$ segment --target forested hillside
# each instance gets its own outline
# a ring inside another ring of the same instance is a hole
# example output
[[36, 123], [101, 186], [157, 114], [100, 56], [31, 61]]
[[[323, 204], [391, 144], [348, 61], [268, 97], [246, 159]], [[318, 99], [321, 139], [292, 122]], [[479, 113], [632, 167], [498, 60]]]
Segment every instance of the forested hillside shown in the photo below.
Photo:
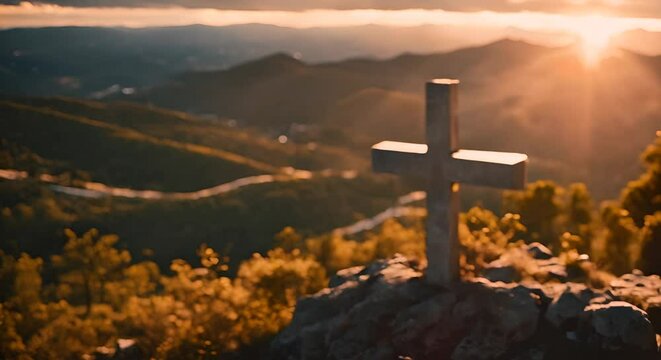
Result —
[[[176, 112], [128, 103], [106, 103], [60, 98], [20, 98], [0, 102], [0, 125], [4, 156], [0, 168], [12, 168], [50, 173], [72, 172], [83, 176], [83, 180], [90, 180], [123, 187], [172, 191], [193, 191], [251, 175], [277, 173], [284, 167], [294, 167], [306, 169], [345, 168], [364, 168], [365, 160], [339, 148], [304, 144], [282, 144], [273, 139], [248, 130], [236, 130], [220, 121], [207, 121]], [[58, 164], [58, 167], [32, 164], [25, 160], [17, 163], [15, 159], [24, 157], [26, 152]]]
[[[28, 179], [17, 181], [0, 181], [0, 203], [3, 209], [1, 237], [2, 249], [15, 254], [24, 251], [46, 257], [61, 248], [64, 240], [63, 229], [68, 227], [81, 231], [94, 227], [121, 235], [121, 244], [138, 255], [147, 248], [151, 258], [164, 268], [176, 257], [193, 258], [197, 245], [205, 243], [223, 250], [236, 262], [249, 257], [255, 251], [271, 249], [271, 236], [286, 226], [293, 225], [305, 232], [323, 232], [374, 214], [391, 205], [397, 195], [405, 192], [405, 187], [391, 179], [360, 175], [342, 176], [338, 169], [366, 169], [368, 152], [356, 153], [339, 147], [307, 142], [280, 141], [251, 129], [238, 129], [226, 120], [210, 120], [168, 110], [122, 102], [110, 103], [64, 98], [13, 98], [0, 101], [0, 168], [27, 172]], [[86, 199], [85, 192], [68, 192], [61, 189], [95, 188], [94, 181], [106, 186], [169, 193], [180, 191], [191, 192], [233, 181], [248, 176], [275, 173], [277, 182], [252, 185], [224, 194], [201, 199], [161, 200], [98, 196]], [[312, 179], [289, 177], [291, 167], [310, 170]]]
[[257, 252], [263, 252], [271, 248], [273, 235], [287, 226], [294, 226], [306, 234], [322, 233], [375, 214], [393, 204], [395, 198], [406, 189], [391, 180], [367, 177], [355, 179], [328, 178], [256, 185], [220, 196], [191, 201], [135, 200], [116, 198], [86, 199], [56, 193], [44, 186], [31, 181], [19, 182], [0, 182], [0, 197], [3, 205], [1, 247], [15, 254], [22, 252], [43, 256], [55, 253], [64, 243], [63, 228], [71, 228], [81, 232], [93, 227], [120, 235], [120, 245], [127, 248], [137, 256], [147, 250], [150, 257], [165, 269], [173, 258], [195, 259], [195, 248], [205, 243], [228, 254], [235, 264]]

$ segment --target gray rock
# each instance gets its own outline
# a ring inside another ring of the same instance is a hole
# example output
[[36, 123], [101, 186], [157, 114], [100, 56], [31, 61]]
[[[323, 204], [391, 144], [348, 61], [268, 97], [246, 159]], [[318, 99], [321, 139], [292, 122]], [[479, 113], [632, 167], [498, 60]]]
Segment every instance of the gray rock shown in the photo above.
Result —
[[470, 335], [462, 339], [453, 352], [451, 356], [451, 360], [481, 360], [494, 359], [504, 354], [508, 348], [508, 342], [501, 334], [477, 331], [477, 332]]
[[469, 298], [457, 306], [457, 310], [454, 315], [456, 320], [462, 321], [469, 331], [469, 335], [462, 339], [452, 353], [452, 360], [475, 359], [494, 359], [501, 356], [514, 345], [530, 338], [534, 335], [537, 329], [540, 310], [538, 302], [539, 297], [530, 289], [524, 286], [513, 284], [493, 283], [483, 279], [476, 279], [483, 289], [472, 289], [468, 294]]
[[329, 287], [336, 287], [341, 285], [349, 281], [355, 281], [359, 280], [359, 274], [366, 268], [363, 266], [356, 266], [349, 268], [340, 270], [333, 276], [329, 280]]
[[565, 332], [575, 330], [579, 317], [583, 312], [585, 307], [589, 305], [591, 300], [596, 297], [595, 292], [584, 285], [572, 283], [567, 285], [565, 291], [555, 297], [547, 309], [545, 316], [546, 320], [555, 327]]
[[433, 354], [429, 352], [421, 352], [420, 349], [436, 349], [443, 348], [445, 344], [452, 343], [453, 330], [458, 328], [457, 323], [451, 323], [452, 313], [454, 307], [457, 299], [455, 294], [449, 291], [441, 293], [408, 308], [398, 314], [392, 323], [392, 337], [393, 345], [403, 354], [419, 354], [425, 357], [433, 357]]
[[646, 313], [634, 305], [621, 301], [614, 301], [607, 304], [597, 304], [589, 305], [581, 316], [579, 326], [580, 337], [603, 350], [657, 351], [655, 333]]
[[647, 306], [645, 309], [652, 324], [656, 333], [661, 335], [661, 295], [647, 299]]
[[517, 270], [513, 265], [490, 265], [482, 271], [482, 276], [491, 281], [513, 282], [521, 280], [521, 276]]

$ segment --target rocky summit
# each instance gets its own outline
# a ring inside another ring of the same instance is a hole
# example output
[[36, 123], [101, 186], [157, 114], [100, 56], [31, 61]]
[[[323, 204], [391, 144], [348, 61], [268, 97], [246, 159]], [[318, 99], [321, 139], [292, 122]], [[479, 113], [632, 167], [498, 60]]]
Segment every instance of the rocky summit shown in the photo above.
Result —
[[436, 287], [426, 283], [418, 264], [402, 256], [396, 256], [390, 259], [378, 261], [364, 267], [356, 267], [339, 271], [326, 289], [299, 301], [291, 325], [280, 333], [272, 343], [271, 354], [274, 359], [560, 359], [659, 359], [659, 336], [661, 308], [661, 281], [657, 275], [645, 276], [640, 273], [627, 274], [615, 279], [605, 289], [594, 289], [581, 283], [555, 281], [543, 283], [532, 281], [513, 282], [493, 281], [483, 277], [467, 279], [447, 287]]

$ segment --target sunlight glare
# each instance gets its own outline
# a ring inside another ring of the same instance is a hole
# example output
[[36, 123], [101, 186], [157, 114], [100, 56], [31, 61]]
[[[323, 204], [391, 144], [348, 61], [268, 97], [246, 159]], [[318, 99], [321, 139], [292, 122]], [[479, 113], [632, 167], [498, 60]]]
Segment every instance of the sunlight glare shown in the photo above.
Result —
[[602, 18], [597, 16], [590, 16], [582, 18], [569, 26], [570, 30], [577, 36], [583, 60], [587, 66], [592, 67], [596, 66], [604, 55], [609, 46], [610, 41], [612, 36], [625, 30], [610, 22], [606, 21]]

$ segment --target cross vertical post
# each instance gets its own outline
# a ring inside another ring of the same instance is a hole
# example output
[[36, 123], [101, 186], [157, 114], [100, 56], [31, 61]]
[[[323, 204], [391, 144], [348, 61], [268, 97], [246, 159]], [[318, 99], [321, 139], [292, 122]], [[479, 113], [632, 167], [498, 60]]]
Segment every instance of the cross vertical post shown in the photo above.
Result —
[[429, 159], [429, 174], [427, 178], [427, 212], [426, 229], [427, 233], [426, 254], [428, 260], [427, 277], [431, 283], [447, 283], [459, 277], [459, 245], [457, 239], [459, 204], [458, 183], [453, 183], [449, 180], [448, 168], [445, 164], [447, 158], [457, 149], [458, 143], [457, 108], [458, 94], [458, 80], [434, 80], [426, 83], [426, 136]]

